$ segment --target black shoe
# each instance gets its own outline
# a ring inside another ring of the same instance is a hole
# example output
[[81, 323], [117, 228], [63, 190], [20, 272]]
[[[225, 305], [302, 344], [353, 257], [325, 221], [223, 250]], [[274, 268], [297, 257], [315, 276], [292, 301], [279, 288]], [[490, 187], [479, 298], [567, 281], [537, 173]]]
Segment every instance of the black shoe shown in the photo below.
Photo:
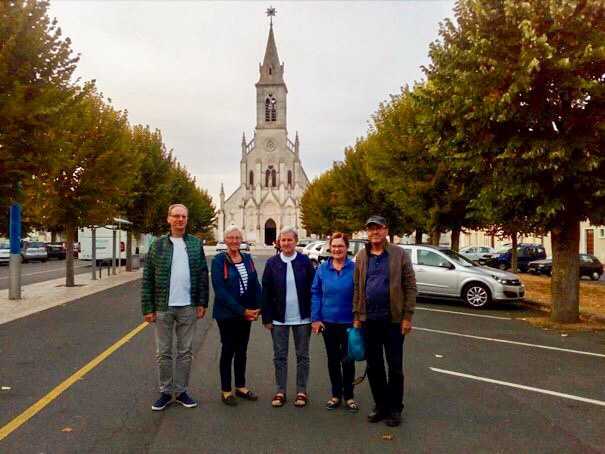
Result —
[[172, 395], [163, 393], [161, 393], [160, 397], [153, 404], [151, 408], [155, 411], [160, 411], [164, 409], [171, 403], [172, 403]]
[[258, 396], [251, 391], [249, 389], [247, 393], [243, 392], [236, 388], [235, 395], [246, 400], [252, 401], [256, 401], [258, 400]]
[[386, 418], [385, 423], [386, 425], [392, 427], [396, 427], [400, 425], [401, 423], [401, 414], [398, 412], [393, 412]]
[[381, 421], [386, 418], [386, 414], [381, 410], [374, 408], [371, 413], [367, 416], [367, 421], [371, 423], [376, 423]]
[[223, 394], [221, 395], [222, 401], [223, 403], [228, 406], [236, 406], [239, 404], [238, 403], [234, 396], [231, 394], [225, 397], [225, 395]]
[[194, 400], [185, 392], [184, 392], [177, 396], [175, 400], [179, 403], [187, 408], [193, 408], [195, 407], [199, 404]]

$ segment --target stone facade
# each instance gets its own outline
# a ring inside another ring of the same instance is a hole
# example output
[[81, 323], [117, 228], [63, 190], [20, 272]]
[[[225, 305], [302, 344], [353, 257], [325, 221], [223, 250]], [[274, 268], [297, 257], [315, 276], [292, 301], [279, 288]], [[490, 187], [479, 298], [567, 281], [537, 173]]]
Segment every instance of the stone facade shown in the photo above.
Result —
[[285, 226], [293, 226], [297, 228], [301, 238], [307, 235], [301, 226], [300, 213], [300, 200], [309, 182], [301, 163], [299, 155], [300, 142], [297, 132], [293, 143], [288, 137], [287, 124], [287, 88], [283, 78], [284, 66], [279, 60], [271, 23], [264, 60], [260, 67], [260, 79], [255, 85], [257, 93], [257, 122], [253, 139], [248, 142], [244, 133], [241, 144], [240, 185], [226, 200], [223, 187], [221, 187], [217, 239], [222, 241], [224, 229], [230, 225], [236, 225], [244, 230], [245, 240], [259, 245], [272, 243], [280, 229]]

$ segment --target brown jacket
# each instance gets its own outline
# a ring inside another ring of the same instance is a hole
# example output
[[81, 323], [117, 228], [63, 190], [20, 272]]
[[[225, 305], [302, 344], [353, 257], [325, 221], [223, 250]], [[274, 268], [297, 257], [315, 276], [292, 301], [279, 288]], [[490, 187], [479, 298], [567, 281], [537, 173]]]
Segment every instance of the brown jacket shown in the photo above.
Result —
[[[409, 255], [401, 247], [385, 242], [385, 249], [388, 253], [389, 286], [391, 321], [399, 323], [403, 320], [411, 320], [414, 313], [417, 292], [415, 275]], [[361, 249], [356, 256], [355, 262], [354, 279], [353, 314], [355, 320], [366, 321], [366, 295], [365, 291], [368, 256], [370, 252], [371, 245], [367, 244], [365, 248]]]

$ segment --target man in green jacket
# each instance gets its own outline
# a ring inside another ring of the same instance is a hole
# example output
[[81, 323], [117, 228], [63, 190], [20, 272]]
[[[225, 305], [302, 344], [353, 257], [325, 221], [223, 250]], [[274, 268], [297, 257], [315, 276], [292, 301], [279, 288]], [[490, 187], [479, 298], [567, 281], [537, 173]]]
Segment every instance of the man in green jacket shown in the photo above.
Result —
[[[175, 394], [175, 401], [188, 408], [196, 407], [198, 403], [187, 394], [192, 357], [192, 343], [197, 319], [204, 318], [208, 302], [209, 290], [208, 269], [202, 244], [200, 240], [186, 233], [188, 210], [182, 203], [169, 206], [167, 222], [170, 226], [170, 234], [159, 237], [153, 242], [145, 262], [142, 290], [142, 311], [146, 322], [155, 324], [156, 331], [157, 361], [160, 391], [160, 397], [152, 404], [152, 410], [164, 410], [172, 401]], [[176, 332], [177, 343], [176, 365], [173, 365], [173, 336]]]
[[[410, 257], [401, 247], [387, 243], [388, 229], [385, 220], [382, 216], [372, 216], [365, 222], [369, 243], [357, 253], [354, 274], [353, 318], [355, 327], [362, 327], [366, 343], [367, 374], [376, 407], [368, 416], [368, 421], [374, 423], [384, 419], [388, 426], [398, 426], [401, 422], [401, 414], [403, 407], [404, 381], [403, 366], [403, 345], [405, 336], [411, 332], [417, 292], [415, 276]], [[388, 366], [388, 380], [383, 359], [383, 349]]]

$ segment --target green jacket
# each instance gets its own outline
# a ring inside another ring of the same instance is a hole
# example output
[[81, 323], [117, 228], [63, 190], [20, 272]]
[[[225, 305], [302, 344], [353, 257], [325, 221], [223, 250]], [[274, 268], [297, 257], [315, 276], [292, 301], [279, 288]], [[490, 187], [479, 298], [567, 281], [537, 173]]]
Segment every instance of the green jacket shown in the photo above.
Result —
[[[142, 285], [142, 311], [144, 315], [158, 311], [166, 311], [168, 307], [173, 246], [167, 234], [156, 239], [151, 246], [145, 262]], [[207, 264], [201, 240], [191, 235], [185, 234], [183, 238], [185, 242], [189, 261], [191, 285], [191, 301], [194, 306], [208, 307], [209, 293], [209, 281]]]

